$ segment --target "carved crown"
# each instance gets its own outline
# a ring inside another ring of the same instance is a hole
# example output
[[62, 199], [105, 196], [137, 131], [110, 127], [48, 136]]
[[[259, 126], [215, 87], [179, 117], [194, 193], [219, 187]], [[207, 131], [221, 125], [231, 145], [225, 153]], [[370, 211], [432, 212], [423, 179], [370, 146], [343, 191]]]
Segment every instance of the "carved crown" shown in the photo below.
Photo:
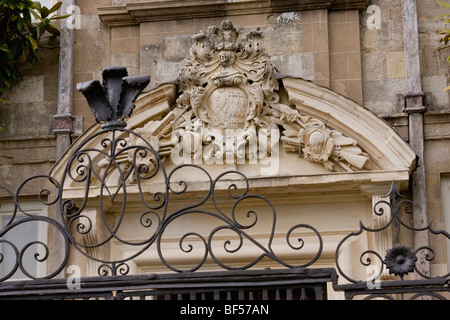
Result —
[[262, 33], [257, 29], [245, 35], [242, 27], [235, 28], [230, 21], [223, 21], [221, 28], [215, 27], [209, 27], [206, 33], [202, 32], [193, 37], [194, 42], [191, 49], [190, 57], [179, 76], [179, 89], [182, 93], [177, 102], [180, 108], [187, 108], [191, 107], [195, 116], [207, 126], [222, 129], [246, 129], [250, 127], [261, 112], [265, 100], [272, 98], [278, 88], [278, 82], [276, 78], [276, 69], [262, 48]]

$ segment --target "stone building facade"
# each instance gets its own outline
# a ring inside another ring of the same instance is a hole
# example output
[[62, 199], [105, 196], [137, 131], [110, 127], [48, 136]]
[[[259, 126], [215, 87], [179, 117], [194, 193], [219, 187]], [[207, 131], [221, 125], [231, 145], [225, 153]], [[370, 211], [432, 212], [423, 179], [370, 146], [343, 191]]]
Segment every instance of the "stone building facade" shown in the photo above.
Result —
[[[76, 90], [76, 84], [102, 78], [102, 71], [109, 66], [124, 66], [130, 76], [151, 75], [151, 82], [137, 102], [134, 128], [141, 128], [146, 121], [161, 121], [177, 103], [187, 59], [192, 57], [193, 36], [207, 31], [210, 26], [221, 27], [224, 20], [230, 21], [234, 27], [243, 27], [246, 33], [257, 29], [263, 36], [261, 45], [278, 71], [276, 76], [281, 85], [276, 91], [282, 103], [305, 112], [307, 116], [317, 116], [327, 127], [335, 124], [345, 137], [367, 142], [360, 151], [370, 153], [368, 165], [357, 168], [367, 173], [345, 177], [324, 174], [326, 168], [305, 165], [304, 169], [292, 173], [298, 182], [289, 181], [289, 173], [282, 173], [284, 181], [260, 180], [254, 172], [248, 171], [256, 186], [269, 195], [281, 196], [267, 185], [272, 182], [275, 188], [288, 188], [292, 194], [280, 200], [279, 206], [285, 206], [284, 200], [297, 205], [307, 211], [309, 207], [323, 213], [328, 222], [318, 221], [309, 213], [304, 215], [327, 230], [335, 228], [325, 213], [336, 202], [338, 214], [350, 213], [347, 221], [371, 220], [370, 207], [386, 190], [389, 181], [397, 179], [403, 191], [409, 190], [410, 195], [425, 206], [418, 211], [438, 229], [450, 229], [450, 204], [447, 199], [450, 186], [450, 123], [448, 93], [443, 90], [447, 85], [448, 66], [446, 62], [448, 51], [439, 51], [439, 30], [443, 24], [434, 17], [446, 12], [433, 1], [416, 1], [418, 55], [413, 56], [409, 47], [415, 40], [404, 27], [404, 15], [408, 0], [295, 1], [253, 0], [231, 1], [122, 1], [110, 0], [92, 1], [78, 0], [73, 3], [79, 10], [73, 18], [77, 28], [68, 28], [66, 36], [73, 42], [60, 50], [43, 52], [43, 64], [23, 70], [24, 79], [7, 97], [9, 105], [0, 105], [2, 131], [0, 135], [0, 183], [13, 190], [29, 175], [51, 172], [58, 175], [67, 156], [64, 152], [69, 146], [66, 139], [69, 135], [73, 141], [99, 129], [82, 93]], [[448, 272], [450, 243], [441, 240], [429, 239], [437, 248], [438, 255], [426, 272], [437, 273]], [[328, 112], [328, 120], [316, 107], [306, 108], [302, 104], [309, 91], [319, 105], [334, 105], [322, 112]], [[22, 194], [31, 198], [39, 192], [41, 186], [29, 184]], [[68, 55], [68, 46], [74, 60], [59, 66], [60, 55]], [[411, 99], [420, 99], [423, 110], [413, 110]], [[288, 171], [296, 167], [291, 158], [282, 158]], [[161, 114], [146, 114], [144, 110], [161, 106]], [[357, 111], [351, 116], [365, 124], [359, 129], [358, 121], [339, 116]], [[369, 139], [384, 139], [382, 144], [372, 141], [374, 150], [369, 150]], [[410, 82], [420, 82], [419, 90], [411, 91]], [[306, 186], [315, 191], [312, 197], [301, 190]], [[153, 271], [144, 262], [139, 272]], [[69, 71], [69, 83], [58, 82]], [[336, 244], [335, 233], [330, 231], [330, 243]], [[374, 133], [364, 131], [372, 121]], [[288, 216], [294, 214], [293, 208], [285, 208]], [[61, 90], [68, 83], [73, 90]], [[323, 265], [333, 264], [325, 258]], [[422, 199], [414, 194], [414, 190], [422, 195]], [[66, 101], [67, 105], [61, 108], [61, 101]], [[415, 140], [408, 148], [412, 135]], [[414, 61], [421, 67], [415, 70]], [[362, 219], [358, 211], [365, 212]], [[380, 159], [375, 156], [392, 158]]]

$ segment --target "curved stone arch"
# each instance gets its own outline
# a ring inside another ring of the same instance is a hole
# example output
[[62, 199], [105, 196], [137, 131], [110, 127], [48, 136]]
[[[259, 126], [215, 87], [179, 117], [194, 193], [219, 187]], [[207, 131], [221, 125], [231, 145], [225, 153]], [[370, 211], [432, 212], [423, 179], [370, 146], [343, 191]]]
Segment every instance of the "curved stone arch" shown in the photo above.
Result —
[[416, 160], [416, 156], [408, 144], [382, 119], [367, 109], [353, 101], [327, 88], [321, 86], [309, 81], [298, 78], [284, 77], [282, 81], [290, 103], [295, 105], [296, 109], [301, 113], [318, 119], [322, 121], [328, 126], [341, 132], [348, 137], [355, 139], [365, 152], [369, 154], [371, 159], [376, 163], [380, 170], [405, 170], [410, 173], [415, 168]]
[[[362, 149], [368, 154], [375, 165], [374, 171], [381, 172], [402, 172], [403, 180], [408, 176], [415, 167], [416, 156], [409, 146], [385, 121], [355, 102], [329, 89], [300, 78], [282, 77], [281, 81], [286, 92], [289, 105], [294, 106], [300, 113], [322, 121], [326, 126], [341, 132], [347, 137], [355, 140]], [[172, 111], [176, 109], [175, 102], [177, 97], [175, 84], [164, 84], [140, 96], [135, 103], [136, 107], [134, 113], [127, 121], [129, 129], [135, 130], [141, 128], [148, 123], [162, 121]], [[94, 124], [79, 137], [53, 168], [52, 175], [57, 174], [63, 167], [78, 142], [100, 130], [100, 124]], [[399, 176], [394, 174], [385, 181], [395, 180]], [[293, 152], [289, 156], [299, 158]], [[367, 173], [367, 169], [358, 173]]]

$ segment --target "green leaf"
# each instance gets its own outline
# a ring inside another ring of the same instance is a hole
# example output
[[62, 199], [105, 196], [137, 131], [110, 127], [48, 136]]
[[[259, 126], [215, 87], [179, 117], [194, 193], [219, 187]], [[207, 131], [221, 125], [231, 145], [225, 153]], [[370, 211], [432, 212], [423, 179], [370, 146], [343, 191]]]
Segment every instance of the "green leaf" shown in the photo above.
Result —
[[40, 45], [41, 48], [43, 48], [52, 50], [60, 48], [60, 46], [58, 45], [52, 46], [44, 45]]
[[41, 41], [45, 38], [55, 38], [60, 35], [61, 31], [57, 26], [51, 25], [52, 21], [66, 18], [72, 15], [58, 16], [57, 12], [63, 4], [60, 0], [50, 8], [43, 6], [39, 1], [25, 0], [0, 0], [1, 30], [2, 43], [0, 45], [0, 98], [4, 91], [17, 83], [22, 77], [14, 63], [18, 61], [35, 65], [41, 60], [38, 48], [53, 49], [60, 47], [54, 43], [50, 42], [50, 45], [44, 42], [45, 46]]
[[31, 51], [31, 55], [32, 63], [35, 64], [37, 62], [41, 61], [40, 57], [35, 49]]
[[0, 78], [7, 86], [9, 88], [11, 87], [11, 83], [10, 80], [2, 76], [0, 76]]
[[447, 3], [442, 1], [436, 1], [436, 3], [443, 7], [448, 8], [450, 8], [450, 4]]
[[44, 21], [39, 14], [38, 15], [35, 11], [31, 10], [30, 11], [30, 12], [34, 17], [36, 20], [40, 20], [41, 22], [45, 22]]
[[44, 7], [43, 7], [40, 12], [41, 14], [41, 16], [44, 20], [49, 14], [50, 13], [48, 8]]
[[28, 37], [28, 38], [30, 42], [32, 45], [33, 50], [36, 50], [38, 47], [38, 45], [36, 41], [33, 37], [29, 36]]
[[49, 25], [45, 26], [45, 28], [47, 31], [53, 35], [57, 36], [60, 35], [60, 30], [56, 27], [52, 25]]
[[58, 16], [54, 16], [53, 15], [52, 20], [54, 20], [64, 19], [71, 16], [73, 14], [67, 14], [69, 15]]
[[17, 29], [21, 32], [22, 32], [23, 26], [23, 24], [24, 20], [22, 19], [18, 19], [17, 24]]
[[6, 73], [8, 76], [9, 77], [11, 77], [12, 74], [10, 68], [7, 66], [5, 66], [4, 69]]
[[8, 56], [9, 60], [14, 60], [18, 56], [21, 54], [22, 47], [21, 44], [21, 40], [17, 39], [14, 40], [10, 42], [9, 50], [9, 54]]
[[63, 2], [58, 2], [53, 6], [52, 7], [49, 12], [50, 13], [52, 13], [56, 11], [61, 7], [62, 3]]
[[11, 51], [5, 46], [1, 44], [0, 45], [0, 51], [2, 51], [8, 53]]
[[34, 27], [33, 26], [31, 19], [31, 15], [30, 12], [34, 12], [31, 10], [27, 10], [25, 11], [24, 11], [23, 15], [25, 22], [26, 26], [28, 26], [28, 30]]
[[36, 2], [33, 2], [32, 8], [33, 8], [39, 11], [40, 13], [41, 7], [41, 3], [38, 1], [34, 1]]

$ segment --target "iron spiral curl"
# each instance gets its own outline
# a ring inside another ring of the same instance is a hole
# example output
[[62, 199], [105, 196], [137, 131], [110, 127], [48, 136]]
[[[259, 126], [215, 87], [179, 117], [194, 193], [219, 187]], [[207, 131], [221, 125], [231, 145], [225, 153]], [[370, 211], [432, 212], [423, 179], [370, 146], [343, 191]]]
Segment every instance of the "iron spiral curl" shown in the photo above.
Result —
[[[37, 246], [41, 247], [41, 255], [35, 254], [34, 259], [39, 262], [46, 262], [53, 251], [48, 245], [39, 241], [30, 242], [22, 249], [18, 248], [11, 242], [1, 238], [5, 234], [26, 221], [41, 221], [54, 226], [64, 239], [66, 251], [61, 265], [56, 267], [56, 271], [44, 277], [53, 277], [63, 270], [69, 258], [69, 247], [72, 247], [97, 265], [99, 275], [116, 275], [127, 274], [130, 270], [129, 262], [148, 251], [156, 252], [158, 260], [169, 269], [178, 272], [193, 272], [210, 263], [227, 270], [242, 270], [249, 269], [265, 259], [289, 268], [303, 268], [317, 261], [322, 251], [322, 238], [314, 227], [304, 224], [293, 225], [286, 233], [285, 240], [291, 250], [300, 252], [304, 247], [305, 239], [295, 235], [302, 230], [311, 231], [318, 240], [318, 251], [308, 262], [292, 265], [282, 260], [275, 252], [273, 246], [277, 221], [276, 209], [264, 196], [250, 194], [249, 182], [246, 176], [237, 171], [226, 171], [213, 179], [207, 170], [197, 165], [187, 164], [179, 165], [167, 173], [162, 161], [150, 143], [136, 132], [122, 127], [108, 126], [77, 144], [69, 158], [60, 181], [50, 176], [38, 175], [25, 180], [14, 193], [6, 189], [15, 205], [12, 220], [0, 231], [0, 242], [5, 246], [10, 246], [16, 257], [13, 269], [0, 280], [8, 280], [19, 268], [27, 277], [34, 278], [23, 266], [23, 253]], [[177, 241], [181, 255], [193, 255], [189, 266], [181, 267], [166, 257], [167, 251], [164, 247], [168, 229], [185, 218], [200, 216], [212, 223], [204, 225], [203, 231], [185, 230]], [[54, 207], [56, 215], [52, 217], [41, 217], [30, 215], [20, 206], [19, 195], [26, 184], [37, 179], [45, 179], [55, 190], [44, 188], [38, 195], [39, 201], [45, 205]], [[120, 231], [130, 225], [129, 210], [137, 214], [136, 226], [141, 228], [143, 237], [133, 241], [125, 238]], [[98, 254], [113, 242], [129, 247], [128, 254], [118, 259]], [[223, 256], [239, 254], [249, 246], [257, 253], [246, 261], [231, 264]], [[186, 179], [185, 172], [195, 172], [196, 180], [207, 186], [194, 191], [196, 198], [190, 198], [192, 183]], [[170, 198], [185, 196], [190, 202], [181, 208], [169, 209]], [[263, 242], [252, 234], [253, 229], [257, 229], [265, 226], [268, 236]], [[130, 203], [136, 203], [137, 194], [141, 212], [129, 209]], [[24, 215], [27, 219], [16, 220], [16, 212]], [[150, 186], [157, 186], [160, 190], [149, 191]], [[258, 209], [251, 207], [255, 202], [261, 204]], [[129, 200], [132, 187], [134, 200]], [[4, 256], [0, 254], [0, 263], [4, 262]], [[96, 143], [100, 148], [89, 147]], [[72, 190], [77, 190], [75, 197]]]
[[[210, 186], [203, 189], [198, 201], [194, 201], [190, 204], [169, 214], [166, 220], [162, 221], [162, 227], [158, 236], [157, 245], [159, 257], [166, 267], [177, 272], [193, 272], [208, 264], [214, 264], [225, 270], [245, 270], [257, 265], [262, 259], [267, 258], [280, 265], [291, 268], [302, 268], [314, 263], [320, 257], [322, 250], [322, 239], [319, 233], [311, 226], [304, 224], [298, 224], [287, 231], [286, 239], [291, 249], [298, 251], [302, 249], [304, 245], [292, 245], [290, 237], [294, 230], [305, 228], [313, 232], [318, 239], [319, 244], [317, 254], [309, 261], [303, 264], [291, 265], [282, 260], [274, 251], [273, 244], [276, 228], [276, 210], [269, 200], [262, 196], [249, 194], [249, 181], [242, 173], [235, 171], [227, 171], [213, 179], [205, 169], [196, 165], [186, 164], [176, 167], [168, 176], [168, 189], [178, 196], [189, 193], [189, 183], [185, 180], [175, 180], [174, 175], [184, 170], [191, 172], [197, 171], [205, 176], [204, 181]], [[203, 234], [189, 229], [180, 236], [178, 247], [183, 254], [195, 254], [195, 262], [185, 269], [180, 268], [174, 263], [165, 258], [166, 252], [163, 247], [166, 230], [179, 221], [179, 226], [186, 217], [192, 218], [198, 216], [199, 222], [209, 218], [209, 224], [204, 223]], [[250, 257], [236, 261], [229, 260], [229, 255], [236, 255], [244, 251], [244, 247], [258, 253]], [[263, 243], [250, 232], [262, 226], [269, 230]], [[254, 206], [256, 202], [260, 203], [259, 209], [267, 208], [266, 212], [259, 212], [255, 208], [246, 209], [245, 202], [251, 203], [249, 206]], [[230, 203], [230, 198], [232, 203], [228, 209], [223, 208], [223, 204]], [[262, 219], [263, 214], [267, 219]], [[178, 185], [179, 189], [173, 187]]]
[[[422, 227], [413, 227], [402, 219], [401, 211], [406, 215], [413, 215], [414, 205], [412, 201], [407, 199], [403, 195], [399, 193], [394, 182], [392, 182], [391, 189], [383, 198], [389, 199], [378, 201], [373, 207], [374, 214], [378, 216], [389, 215], [388, 219], [383, 226], [376, 228], [372, 228], [366, 227], [361, 221], [359, 224], [359, 230], [351, 233], [344, 237], [339, 243], [335, 252], [335, 257], [336, 267], [340, 275], [351, 283], [355, 284], [365, 282], [369, 285], [381, 277], [382, 273], [387, 269], [391, 275], [398, 276], [403, 280], [404, 276], [410, 273], [416, 273], [425, 279], [442, 278], [444, 279], [449, 277], [450, 273], [443, 275], [435, 276], [431, 276], [422, 272], [417, 264], [419, 252], [425, 252], [424, 259], [429, 262], [433, 261], [436, 256], [435, 250], [430, 246], [422, 246], [414, 250], [402, 244], [400, 237], [401, 230], [405, 229], [416, 232], [428, 232], [433, 235], [442, 236], [450, 240], [450, 234], [444, 230], [435, 230], [431, 223]], [[359, 237], [363, 232], [378, 233], [390, 227], [393, 227], [393, 246], [383, 253], [372, 250], [366, 250], [361, 253], [359, 261], [363, 267], [373, 266], [372, 257], [376, 257], [378, 269], [372, 279], [364, 279], [354, 278], [345, 272], [340, 264], [339, 259], [344, 250], [344, 244], [349, 243], [351, 239]], [[384, 210], [385, 206], [389, 210]]]

